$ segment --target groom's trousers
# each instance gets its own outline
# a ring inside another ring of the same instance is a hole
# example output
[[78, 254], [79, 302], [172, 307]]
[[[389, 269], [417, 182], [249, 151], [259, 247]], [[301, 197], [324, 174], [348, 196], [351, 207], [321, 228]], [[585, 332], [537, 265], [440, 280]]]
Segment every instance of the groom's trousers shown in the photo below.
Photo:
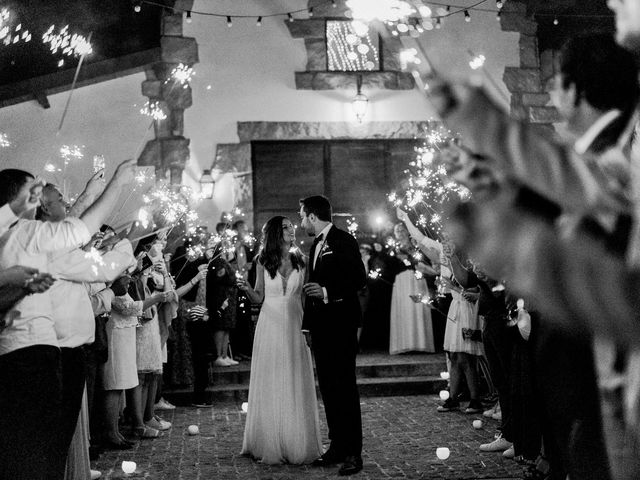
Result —
[[349, 327], [338, 330], [323, 328], [312, 330], [312, 341], [318, 380], [327, 419], [332, 450], [344, 456], [360, 456], [362, 449], [362, 426], [359, 394], [356, 382], [356, 356], [358, 348], [356, 327]]

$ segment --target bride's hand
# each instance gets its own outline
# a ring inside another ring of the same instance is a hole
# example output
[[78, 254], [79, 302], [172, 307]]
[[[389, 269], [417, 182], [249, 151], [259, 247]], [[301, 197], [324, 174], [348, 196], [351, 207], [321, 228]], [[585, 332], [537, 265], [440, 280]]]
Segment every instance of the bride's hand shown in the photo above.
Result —
[[247, 291], [250, 289], [250, 285], [249, 284], [246, 280], [242, 278], [239, 278], [236, 280], [236, 284], [237, 288], [243, 291]]

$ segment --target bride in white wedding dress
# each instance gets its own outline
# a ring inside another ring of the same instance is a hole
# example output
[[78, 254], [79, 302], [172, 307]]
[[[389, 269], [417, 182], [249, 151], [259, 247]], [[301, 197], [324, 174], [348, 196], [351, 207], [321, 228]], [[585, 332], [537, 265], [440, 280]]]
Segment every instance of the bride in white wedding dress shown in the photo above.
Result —
[[243, 279], [238, 280], [238, 287], [246, 292], [252, 302], [263, 302], [258, 320], [252, 354], [248, 407], [242, 453], [268, 464], [290, 463], [295, 464], [310, 463], [322, 454], [322, 449], [311, 353], [301, 332], [303, 311], [301, 290], [304, 282], [304, 262], [301, 254], [295, 246], [295, 230], [289, 218], [276, 215], [263, 226], [263, 245], [259, 255], [255, 290]]

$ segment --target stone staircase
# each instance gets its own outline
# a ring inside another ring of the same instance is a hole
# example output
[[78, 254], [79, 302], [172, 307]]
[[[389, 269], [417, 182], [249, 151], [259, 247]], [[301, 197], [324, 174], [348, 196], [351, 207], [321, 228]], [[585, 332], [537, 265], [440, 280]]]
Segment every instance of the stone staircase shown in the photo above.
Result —
[[[419, 395], [436, 393], [446, 387], [446, 381], [440, 378], [440, 372], [446, 371], [446, 364], [444, 354], [407, 354], [391, 356], [387, 353], [361, 353], [357, 359], [357, 380], [361, 397]], [[248, 394], [250, 371], [250, 362], [241, 362], [239, 366], [227, 367], [210, 367], [210, 385], [207, 390], [212, 396], [214, 402], [224, 400], [246, 401]], [[165, 387], [162, 394], [175, 405], [190, 405], [192, 389], [188, 388], [173, 388]]]

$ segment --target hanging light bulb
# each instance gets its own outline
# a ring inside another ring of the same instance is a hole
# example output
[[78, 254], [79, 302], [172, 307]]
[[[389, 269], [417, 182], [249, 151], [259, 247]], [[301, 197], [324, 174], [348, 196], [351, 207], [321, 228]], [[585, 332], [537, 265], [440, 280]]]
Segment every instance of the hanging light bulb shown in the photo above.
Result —
[[357, 93], [352, 102], [352, 106], [357, 119], [358, 123], [362, 123], [364, 117], [366, 113], [368, 106], [368, 97], [361, 92], [362, 82], [362, 76], [358, 74], [357, 81]]
[[313, 7], [310, 7], [308, 10], [308, 15], [309, 17], [313, 17]]
[[554, 17], [553, 24], [553, 25], [557, 26], [559, 23], [557, 16], [555, 19]]
[[501, 20], [501, 11], [498, 11], [496, 15], [496, 20], [499, 21]]
[[139, 13], [141, 10], [141, 1], [136, 0], [136, 1], [133, 2], [133, 8], [136, 13]]
[[468, 10], [464, 10], [464, 15], [466, 23], [471, 21], [471, 17]]
[[190, 10], [189, 9], [186, 13], [186, 22], [190, 24], [191, 22], [192, 24], [192, 14]]
[[334, 8], [337, 8], [337, 5], [336, 0], [331, 0], [332, 4], [333, 9]]
[[232, 27], [232, 20], [231, 16], [228, 16], [226, 17], [227, 21], [227, 25], [229, 28]]
[[436, 20], [435, 27], [437, 29], [441, 29], [442, 25], [441, 19], [439, 16]]
[[294, 20], [294, 18], [291, 13], [287, 13], [288, 18], [289, 22], [293, 22]]
[[256, 26], [261, 26], [262, 24], [262, 16], [259, 16], [257, 19]]
[[503, 1], [501, 0], [496, 0], [496, 8], [498, 9], [502, 9], [503, 5]]

